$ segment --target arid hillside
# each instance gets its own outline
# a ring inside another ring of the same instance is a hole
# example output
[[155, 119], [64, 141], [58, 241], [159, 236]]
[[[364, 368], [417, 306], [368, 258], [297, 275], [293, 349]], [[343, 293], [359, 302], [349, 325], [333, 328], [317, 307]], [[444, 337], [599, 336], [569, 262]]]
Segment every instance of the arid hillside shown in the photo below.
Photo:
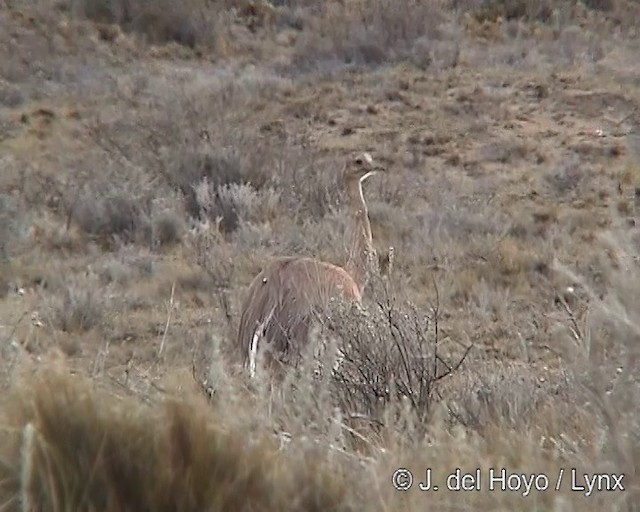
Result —
[[[637, 310], [640, 272], [640, 5], [630, 0], [344, 0], [340, 1], [164, 0], [4, 0], [0, 10], [0, 510], [51, 511], [462, 510], [640, 511], [640, 314]], [[365, 188], [375, 245], [381, 253], [393, 245], [395, 258], [391, 279], [374, 279], [365, 295], [365, 314], [338, 304], [323, 324], [346, 356], [343, 367], [331, 374], [297, 369], [278, 384], [248, 381], [233, 344], [241, 301], [252, 278], [276, 255], [304, 255], [344, 265], [349, 217], [339, 175], [346, 157], [366, 150], [389, 171], [368, 180]], [[450, 491], [446, 477], [458, 469], [481, 477], [480, 491]], [[490, 489], [493, 472], [513, 474], [507, 489]], [[428, 467], [439, 490], [420, 491]], [[407, 468], [416, 476], [410, 490], [399, 490], [408, 480]]]

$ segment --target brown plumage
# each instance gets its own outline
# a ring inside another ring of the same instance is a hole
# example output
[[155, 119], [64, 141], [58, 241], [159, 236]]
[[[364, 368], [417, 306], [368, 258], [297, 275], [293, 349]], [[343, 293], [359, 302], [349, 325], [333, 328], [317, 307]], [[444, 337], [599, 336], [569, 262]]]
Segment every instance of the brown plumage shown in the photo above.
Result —
[[328, 305], [332, 297], [339, 297], [359, 303], [373, 262], [378, 262], [373, 248], [367, 208], [362, 191], [362, 182], [376, 172], [385, 170], [375, 165], [369, 153], [362, 153], [350, 159], [345, 166], [343, 176], [351, 211], [351, 239], [348, 262], [345, 268], [311, 258], [294, 256], [277, 258], [259, 273], [250, 284], [245, 301], [242, 306], [237, 341], [237, 346], [251, 375], [255, 375], [258, 350], [268, 366], [276, 366], [280, 363], [289, 366], [296, 366], [308, 341], [309, 332], [314, 320]]

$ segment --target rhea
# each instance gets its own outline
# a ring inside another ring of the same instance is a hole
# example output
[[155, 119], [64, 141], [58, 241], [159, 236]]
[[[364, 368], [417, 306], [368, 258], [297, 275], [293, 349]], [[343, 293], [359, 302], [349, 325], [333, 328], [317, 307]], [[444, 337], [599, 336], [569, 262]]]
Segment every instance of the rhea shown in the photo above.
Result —
[[[244, 364], [253, 379], [255, 375], [259, 354], [266, 364], [273, 367], [279, 365], [296, 366], [300, 360], [304, 348], [309, 342], [310, 330], [319, 312], [325, 309], [333, 298], [341, 298], [356, 303], [360, 303], [376, 258], [367, 207], [363, 193], [362, 185], [368, 178], [386, 169], [374, 163], [370, 154], [365, 152], [349, 158], [345, 164], [342, 175], [350, 212], [350, 238], [348, 259], [344, 268], [330, 263], [307, 257], [293, 256], [276, 258], [256, 275], [249, 287], [242, 307], [237, 338], [237, 346], [241, 351]], [[391, 260], [393, 255], [392, 248], [387, 257]]]

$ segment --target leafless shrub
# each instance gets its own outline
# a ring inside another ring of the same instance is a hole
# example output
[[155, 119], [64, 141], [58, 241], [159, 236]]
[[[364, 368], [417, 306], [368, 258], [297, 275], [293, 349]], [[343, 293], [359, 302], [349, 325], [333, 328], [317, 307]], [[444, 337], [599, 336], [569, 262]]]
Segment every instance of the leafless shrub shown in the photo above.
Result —
[[[362, 415], [383, 424], [388, 407], [406, 403], [421, 425], [427, 422], [431, 415], [438, 383], [456, 371], [462, 364], [471, 346], [456, 356], [450, 352], [451, 347], [443, 347], [439, 327], [441, 313], [436, 305], [428, 313], [422, 313], [409, 303], [402, 305], [392, 300], [391, 295], [378, 289], [376, 294], [379, 298], [372, 303], [360, 314], [354, 314], [354, 309], [338, 300], [328, 316], [328, 320], [323, 324], [330, 336], [337, 340], [338, 364], [333, 374], [337, 398], [342, 408], [349, 414]], [[447, 352], [455, 358], [455, 362], [447, 362]]]
[[507, 232], [510, 224], [509, 220], [502, 214], [488, 209], [482, 204], [477, 205], [460, 203], [428, 208], [418, 216], [416, 238], [420, 237], [429, 240], [436, 237], [454, 240], [466, 240], [475, 236], [482, 238], [490, 237], [496, 240]]
[[585, 6], [591, 9], [602, 11], [612, 11], [616, 4], [616, 0], [584, 0]]
[[124, 285], [130, 283], [135, 279], [143, 279], [154, 275], [156, 259], [149, 251], [137, 246], [125, 245], [120, 248], [117, 252], [111, 256], [104, 262], [94, 264], [94, 268], [102, 284], [107, 285], [111, 284]]
[[25, 242], [28, 236], [28, 223], [30, 216], [21, 203], [21, 200], [16, 195], [4, 194], [0, 194], [0, 261], [8, 258], [16, 254]]
[[520, 159], [525, 159], [529, 152], [529, 149], [526, 144], [518, 140], [503, 140], [495, 142], [489, 143], [481, 147], [479, 151], [479, 156], [483, 161], [506, 163], [511, 163]]
[[574, 193], [585, 179], [585, 170], [577, 161], [573, 160], [567, 162], [558, 170], [550, 172], [544, 176], [544, 180], [553, 187], [554, 191], [563, 196]]
[[[237, 267], [241, 265], [242, 261], [241, 255], [235, 254], [233, 249], [223, 238], [221, 233], [214, 227], [209, 226], [202, 229], [194, 230], [186, 241], [195, 264], [208, 276], [207, 285], [209, 292], [215, 295], [226, 325], [226, 338], [230, 340], [235, 339], [235, 329], [234, 318], [230, 296], [231, 283]], [[237, 354], [237, 351], [230, 350], [230, 354]], [[230, 347], [224, 346], [225, 351]]]
[[346, 250], [345, 227], [344, 219], [337, 214], [327, 216], [321, 220], [311, 220], [294, 223], [289, 223], [279, 232], [275, 234], [275, 241], [284, 253], [306, 255], [312, 255], [330, 261], [337, 261]]
[[454, 0], [452, 4], [454, 8], [458, 9], [462, 12], [470, 12], [474, 17], [480, 21], [495, 21], [499, 18], [507, 20], [521, 18], [529, 20], [547, 21], [551, 16], [555, 4], [555, 0], [545, 0], [538, 2], [532, 3], [525, 0]]
[[120, 24], [125, 30], [138, 32], [145, 35], [152, 43], [173, 41], [193, 48], [198, 44], [213, 45], [215, 41], [214, 36], [218, 27], [217, 22], [218, 10], [214, 9], [210, 2], [202, 0], [191, 0], [178, 4], [169, 0], [163, 0], [152, 2], [147, 2], [140, 0], [79, 0], [74, 6], [77, 13], [87, 18], [99, 22]]
[[228, 233], [237, 229], [239, 215], [237, 208], [250, 208], [253, 194], [265, 184], [267, 178], [258, 170], [252, 169], [249, 162], [241, 157], [240, 153], [232, 150], [215, 150], [193, 151], [185, 150], [168, 175], [170, 182], [182, 192], [187, 213], [193, 218], [202, 220], [207, 219], [214, 221], [219, 217], [223, 218], [221, 228]]
[[223, 233], [235, 232], [242, 223], [251, 223], [264, 221], [272, 217], [278, 203], [278, 194], [272, 189], [267, 189], [264, 194], [255, 190], [250, 184], [228, 184], [215, 187], [205, 179], [196, 187], [195, 194], [198, 205], [203, 217], [216, 222]]
[[154, 246], [162, 246], [175, 245], [181, 241], [184, 233], [185, 227], [183, 219], [173, 210], [165, 210], [153, 218], [153, 236]]
[[83, 231], [109, 246], [120, 243], [141, 242], [147, 245], [151, 245], [152, 227], [150, 216], [151, 206], [149, 200], [148, 191], [140, 190], [136, 191], [131, 183], [115, 182], [96, 182], [88, 183], [80, 190], [71, 210], [70, 217]]
[[224, 150], [208, 149], [195, 151], [185, 150], [167, 174], [168, 181], [182, 192], [187, 212], [192, 218], [217, 223], [223, 233], [234, 233], [242, 223], [261, 223], [274, 220], [285, 211], [289, 218], [300, 223], [309, 218], [320, 219], [338, 208], [344, 195], [341, 185], [341, 174], [342, 165], [340, 159], [319, 159], [313, 152], [288, 149], [280, 154], [267, 147], [256, 147], [254, 151], [247, 152], [241, 148], [251, 146], [251, 141], [239, 140], [227, 146]]
[[25, 96], [18, 88], [13, 85], [3, 81], [0, 81], [0, 105], [10, 108], [15, 108], [21, 106], [25, 101]]
[[[437, 29], [443, 18], [443, 12], [436, 6], [428, 2], [413, 3], [395, 2], [388, 0], [376, 0], [363, 4], [360, 8], [346, 4], [323, 4], [322, 12], [316, 20], [316, 26], [310, 23], [303, 32], [297, 43], [292, 63], [295, 69], [303, 71], [330, 67], [335, 64], [380, 65], [388, 61], [410, 58], [415, 41], [421, 38], [438, 37]], [[412, 11], [412, 16], [403, 15], [403, 6]]]
[[53, 325], [60, 330], [67, 332], [80, 332], [87, 331], [97, 326], [101, 323], [109, 309], [109, 302], [105, 294], [105, 290], [100, 288], [94, 283], [79, 280], [70, 282], [63, 286], [59, 294], [51, 299], [51, 317]]
[[457, 38], [453, 37], [450, 39], [435, 39], [423, 36], [416, 39], [412, 46], [409, 60], [418, 68], [425, 70], [432, 66], [437, 69], [444, 69], [453, 68], [458, 65], [460, 54], [460, 46]]
[[553, 53], [552, 57], [559, 58], [572, 65], [577, 61], [584, 62], [598, 62], [604, 57], [605, 53], [604, 44], [601, 37], [591, 32], [584, 30], [577, 24], [573, 24], [563, 28], [558, 35], [557, 43], [549, 48], [548, 53]]
[[346, 197], [342, 184], [343, 159], [339, 157], [327, 159], [310, 150], [300, 151], [289, 151], [278, 164], [278, 172], [273, 176], [272, 183], [274, 188], [279, 191], [286, 191], [287, 194], [280, 192], [280, 202], [283, 209], [297, 222], [301, 224], [310, 219], [318, 220], [337, 211], [344, 202]]

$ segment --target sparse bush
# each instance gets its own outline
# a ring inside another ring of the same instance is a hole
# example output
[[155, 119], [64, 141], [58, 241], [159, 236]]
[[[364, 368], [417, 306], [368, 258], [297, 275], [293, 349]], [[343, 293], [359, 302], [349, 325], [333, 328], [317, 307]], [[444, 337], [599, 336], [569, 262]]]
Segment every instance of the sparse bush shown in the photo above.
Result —
[[598, 453], [593, 456], [602, 464], [607, 463], [630, 475], [630, 481], [634, 482], [628, 497], [628, 503], [637, 502], [638, 492], [638, 475], [635, 462], [640, 454], [640, 422], [637, 412], [640, 408], [640, 383], [638, 379], [639, 359], [640, 322], [637, 311], [640, 271], [636, 255], [637, 249], [626, 235], [623, 221], [599, 237], [615, 256], [615, 263], [610, 265], [609, 288], [602, 293], [597, 278], [576, 273], [573, 269], [558, 260], [554, 261], [554, 270], [568, 278], [579, 287], [580, 293], [570, 302], [563, 300], [558, 301], [561, 322], [565, 325], [564, 335], [561, 339], [565, 346], [567, 365], [589, 400], [589, 410], [601, 425]]
[[499, 17], [507, 20], [514, 19], [518, 19], [546, 21], [550, 19], [554, 7], [557, 0], [546, 0], [535, 2], [530, 2], [527, 0], [453, 0], [453, 7], [459, 9], [464, 12], [470, 12], [478, 21], [496, 21]]
[[0, 193], [0, 261], [4, 260], [16, 255], [24, 246], [28, 238], [29, 232], [29, 221], [32, 216], [22, 203], [21, 198], [14, 194], [4, 194]]
[[558, 170], [550, 172], [544, 176], [545, 181], [551, 186], [552, 186], [555, 192], [561, 196], [566, 196], [570, 194], [574, 194], [578, 191], [580, 186], [586, 179], [584, 167], [579, 164], [575, 159], [571, 161], [567, 162]]
[[257, 195], [250, 185], [242, 184], [233, 184], [214, 186], [205, 178], [202, 182], [195, 187], [195, 197], [201, 217], [215, 221], [217, 226], [222, 232], [229, 233], [237, 230], [242, 219], [246, 219], [253, 208]]
[[[0, 339], [0, 509], [17, 510], [425, 510], [425, 493], [394, 491], [389, 478], [396, 467], [432, 468], [437, 479], [457, 468], [507, 467], [510, 472], [558, 474], [558, 467], [625, 473], [626, 493], [602, 493], [589, 499], [590, 511], [636, 510], [640, 453], [638, 324], [640, 232], [635, 214], [640, 206], [638, 155], [630, 132], [626, 149], [621, 138], [637, 121], [638, 1], [378, 0], [279, 0], [277, 13], [261, 0], [193, 0], [186, 3], [144, 0], [73, 0], [84, 20], [68, 20], [70, 2], [12, 0], [0, 12], [0, 70], [11, 83], [0, 86], [0, 172], [0, 254]], [[272, 255], [298, 254], [344, 264], [347, 221], [340, 177], [344, 154], [357, 149], [379, 153], [391, 172], [365, 187], [375, 244], [398, 247], [391, 301], [367, 285], [363, 308], [337, 306], [312, 334], [310, 359], [280, 383], [248, 381], [225, 349], [235, 349], [235, 322], [244, 287]], [[567, 489], [524, 497], [519, 492], [429, 493], [429, 507], [438, 510], [574, 510], [585, 506], [584, 496]], [[629, 248], [607, 239], [601, 248], [596, 237], [617, 207], [626, 217], [620, 231], [631, 239]], [[150, 52], [134, 48], [141, 38], [153, 42], [176, 41], [199, 48], [196, 53], [170, 45]], [[302, 70], [340, 68], [332, 77], [283, 75], [290, 60]], [[59, 377], [39, 379], [52, 365], [70, 359]], [[433, 279], [439, 285], [441, 311], [430, 310]], [[559, 276], [552, 271], [552, 256], [572, 269]], [[261, 19], [263, 6], [278, 19]], [[468, 345], [475, 347], [456, 370]], [[164, 254], [161, 245], [182, 242]], [[466, 72], [449, 72], [459, 61]], [[218, 24], [218, 13], [231, 23]]]
[[3, 81], [0, 81], [0, 105], [10, 108], [15, 108], [21, 106], [25, 101], [25, 97], [23, 93], [16, 87], [11, 84], [7, 83]]
[[145, 279], [154, 275], [155, 271], [157, 258], [152, 255], [149, 251], [136, 246], [122, 246], [116, 253], [103, 263], [95, 266], [96, 271], [102, 283], [106, 285], [113, 283], [120, 285], [126, 285], [135, 282], [139, 279]]
[[103, 289], [96, 287], [94, 283], [80, 281], [67, 284], [62, 289], [59, 295], [52, 299], [52, 320], [55, 327], [65, 332], [80, 332], [87, 331], [97, 326], [101, 323], [109, 309], [109, 303]]
[[370, 303], [362, 313], [341, 301], [335, 301], [326, 321], [323, 317], [324, 336], [335, 337], [338, 354], [338, 363], [333, 373], [336, 399], [346, 413], [370, 418], [375, 423], [384, 424], [384, 418], [391, 406], [407, 403], [418, 424], [426, 424], [431, 416], [439, 381], [449, 376], [459, 368], [471, 347], [458, 355], [455, 361], [447, 361], [447, 353], [451, 356], [452, 347], [442, 343], [438, 324], [441, 312], [436, 306], [428, 313], [422, 313], [411, 304], [401, 305], [384, 289], [384, 283], [377, 277], [378, 282], [375, 291], [376, 299]]
[[83, 231], [110, 247], [119, 243], [141, 242], [147, 245], [151, 243], [152, 226], [149, 216], [149, 205], [145, 197], [136, 196], [134, 191], [121, 184], [96, 183], [86, 186], [79, 192], [71, 213], [71, 217]]
[[[323, 4], [322, 11], [317, 20], [317, 25], [309, 24], [298, 40], [292, 62], [296, 70], [305, 71], [330, 67], [336, 64], [350, 64], [370, 66], [377, 66], [397, 60], [411, 58], [414, 45], [418, 40], [435, 39], [440, 37], [438, 30], [440, 23], [444, 20], [443, 13], [437, 6], [429, 2], [396, 2], [389, 0], [376, 0], [357, 7], [346, 4], [329, 3]], [[410, 10], [411, 16], [405, 15]]]
[[582, 0], [585, 6], [591, 9], [608, 12], [613, 10], [615, 6], [616, 2], [615, 0]]
[[512, 163], [518, 160], [526, 158], [529, 153], [529, 149], [527, 145], [521, 141], [517, 140], [507, 140], [509, 139], [486, 144], [479, 149], [479, 157], [484, 161], [505, 163], [503, 164]]
[[445, 239], [452, 240], [469, 240], [474, 237], [483, 238], [489, 237], [496, 241], [508, 231], [511, 221], [501, 213], [485, 209], [483, 205], [477, 205], [460, 203], [456, 204], [448, 204], [444, 204], [427, 208], [417, 217], [416, 222], [415, 243], [419, 244], [421, 240]]
[[227, 231], [232, 231], [237, 225], [237, 215], [228, 204], [222, 205], [218, 198], [218, 192], [221, 187], [233, 185], [240, 185], [246, 182], [245, 168], [238, 154], [227, 151], [198, 151], [194, 152], [186, 150], [179, 158], [170, 171], [169, 176], [172, 185], [177, 186], [182, 193], [184, 198], [186, 211], [192, 218], [203, 220], [207, 218], [214, 221], [221, 215], [223, 223], [222, 227]]
[[143, 0], [79, 0], [75, 2], [75, 11], [89, 19], [99, 22], [119, 24], [127, 31], [134, 31], [143, 34], [153, 43], [162, 43], [172, 41], [192, 48], [198, 45], [205, 45], [212, 46], [215, 42], [215, 35], [217, 27], [217, 16], [219, 12], [211, 3], [204, 0], [190, 0], [178, 3], [168, 0], [158, 0], [151, 2]]
[[183, 221], [175, 211], [165, 210], [156, 216], [153, 220], [153, 235], [154, 245], [162, 246], [175, 245], [181, 241], [184, 233], [185, 227]]
[[343, 162], [341, 158], [328, 160], [319, 160], [313, 152], [294, 154], [283, 166], [279, 175], [273, 178], [274, 189], [286, 191], [286, 194], [281, 193], [281, 200], [286, 212], [290, 212], [297, 222], [304, 222], [310, 219], [318, 220], [337, 210], [345, 197], [345, 191], [343, 190], [341, 172]]
[[[187, 212], [192, 218], [217, 222], [222, 232], [228, 233], [236, 231], [241, 222], [262, 222], [275, 218], [279, 212], [285, 211], [299, 223], [308, 218], [320, 219], [338, 207], [344, 194], [341, 184], [341, 160], [315, 161], [315, 154], [289, 153], [284, 155], [270, 154], [259, 160], [260, 148], [248, 154], [241, 149], [247, 142], [238, 141], [238, 146], [224, 151], [187, 152], [179, 158], [174, 169], [169, 174], [169, 181], [180, 189], [183, 195]], [[278, 172], [271, 172], [274, 167]]]

